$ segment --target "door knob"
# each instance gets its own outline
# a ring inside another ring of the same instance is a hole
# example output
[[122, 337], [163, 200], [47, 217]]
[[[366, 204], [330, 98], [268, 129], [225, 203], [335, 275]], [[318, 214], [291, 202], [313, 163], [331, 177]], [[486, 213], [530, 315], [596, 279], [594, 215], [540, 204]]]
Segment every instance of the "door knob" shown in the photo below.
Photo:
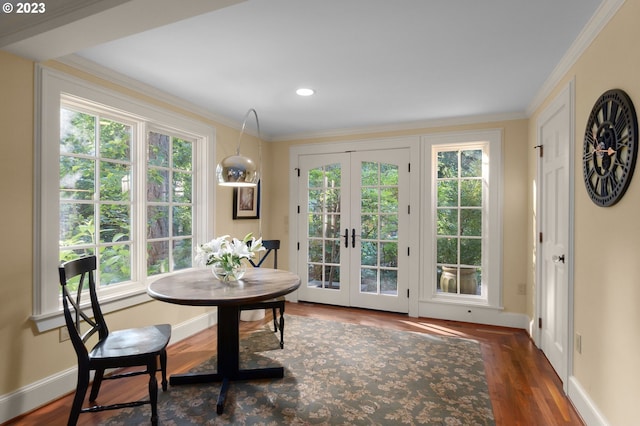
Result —
[[563, 254], [559, 256], [557, 255], [553, 255], [552, 257], [552, 261], [555, 263], [565, 263], [565, 255]]

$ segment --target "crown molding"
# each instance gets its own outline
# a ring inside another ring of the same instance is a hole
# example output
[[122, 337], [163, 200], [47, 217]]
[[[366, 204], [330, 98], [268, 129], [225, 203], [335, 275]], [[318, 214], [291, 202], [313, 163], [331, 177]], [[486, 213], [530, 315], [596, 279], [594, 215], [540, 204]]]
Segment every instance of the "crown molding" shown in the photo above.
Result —
[[275, 140], [280, 142], [302, 140], [356, 136], [364, 134], [375, 133], [397, 132], [445, 127], [481, 124], [503, 121], [509, 121], [523, 119], [527, 119], [528, 115], [524, 112], [514, 112], [512, 113], [489, 114], [457, 117], [416, 121], [387, 125], [333, 130], [293, 134], [279, 137]]
[[[181, 98], [168, 93], [157, 88], [102, 66], [96, 63], [75, 54], [56, 59], [57, 62], [122, 87], [153, 98], [160, 101], [177, 107], [228, 127], [240, 130], [241, 123], [230, 118], [215, 114], [208, 110]], [[256, 136], [248, 131], [244, 132]]]
[[619, 9], [624, 4], [625, 0], [604, 0], [567, 51], [540, 89], [526, 110], [527, 117], [531, 117], [535, 112], [550, 95], [553, 90], [576, 62]]

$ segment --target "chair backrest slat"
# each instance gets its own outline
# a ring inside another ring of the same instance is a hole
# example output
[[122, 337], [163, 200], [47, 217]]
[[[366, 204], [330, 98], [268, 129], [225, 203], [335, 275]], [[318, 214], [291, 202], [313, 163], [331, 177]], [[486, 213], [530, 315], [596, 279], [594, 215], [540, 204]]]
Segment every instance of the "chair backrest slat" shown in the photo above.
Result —
[[257, 263], [256, 263], [251, 260], [248, 261], [255, 267], [261, 267], [264, 262], [272, 252], [274, 253], [273, 257], [274, 259], [273, 268], [276, 269], [278, 268], [277, 263], [278, 263], [277, 258], [277, 253], [280, 246], [280, 240], [263, 240], [262, 245], [266, 250], [262, 256]]
[[[97, 267], [97, 261], [95, 256], [88, 256], [67, 262], [59, 267], [60, 283], [62, 290], [64, 315], [70, 338], [79, 357], [86, 356], [88, 350], [84, 343], [97, 332], [100, 339], [106, 338], [109, 332], [98, 301], [94, 273]], [[77, 289], [74, 296], [68, 286], [69, 280], [79, 276]], [[82, 297], [88, 289], [90, 302], [86, 313], [82, 308]], [[89, 328], [83, 334], [82, 327], [85, 323]]]

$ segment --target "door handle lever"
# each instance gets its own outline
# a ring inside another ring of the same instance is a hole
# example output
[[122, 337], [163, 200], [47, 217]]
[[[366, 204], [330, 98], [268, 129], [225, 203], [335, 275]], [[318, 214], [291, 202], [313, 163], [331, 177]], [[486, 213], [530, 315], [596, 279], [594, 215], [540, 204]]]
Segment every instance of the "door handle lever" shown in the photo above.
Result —
[[355, 232], [355, 228], [353, 228], [352, 231], [352, 248], [355, 248], [355, 240], [356, 236]]
[[345, 230], [345, 236], [344, 234], [345, 242], [345, 248], [348, 248], [348, 231], [349, 231], [347, 227]]

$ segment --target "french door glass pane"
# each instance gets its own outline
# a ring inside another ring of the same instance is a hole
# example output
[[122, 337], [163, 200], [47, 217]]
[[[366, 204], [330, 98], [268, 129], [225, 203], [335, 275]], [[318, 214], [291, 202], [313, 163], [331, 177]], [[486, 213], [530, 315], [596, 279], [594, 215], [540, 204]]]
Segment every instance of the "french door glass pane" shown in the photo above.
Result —
[[360, 210], [361, 238], [360, 274], [360, 291], [364, 293], [397, 295], [397, 272], [398, 258], [397, 247], [398, 209], [398, 199], [399, 195], [398, 180], [398, 165], [375, 162], [362, 162], [360, 167], [361, 183], [361, 203]]
[[340, 218], [341, 210], [340, 201], [342, 192], [341, 183], [341, 170], [339, 164], [331, 164], [309, 170], [307, 178], [308, 212], [309, 210], [307, 227], [308, 247], [307, 263], [308, 267], [308, 287], [335, 289], [340, 289], [339, 275], [341, 231], [340, 226]]
[[361, 235], [362, 239], [377, 239], [378, 235], [378, 215], [370, 215], [366, 214], [361, 216], [362, 223], [361, 224]]

